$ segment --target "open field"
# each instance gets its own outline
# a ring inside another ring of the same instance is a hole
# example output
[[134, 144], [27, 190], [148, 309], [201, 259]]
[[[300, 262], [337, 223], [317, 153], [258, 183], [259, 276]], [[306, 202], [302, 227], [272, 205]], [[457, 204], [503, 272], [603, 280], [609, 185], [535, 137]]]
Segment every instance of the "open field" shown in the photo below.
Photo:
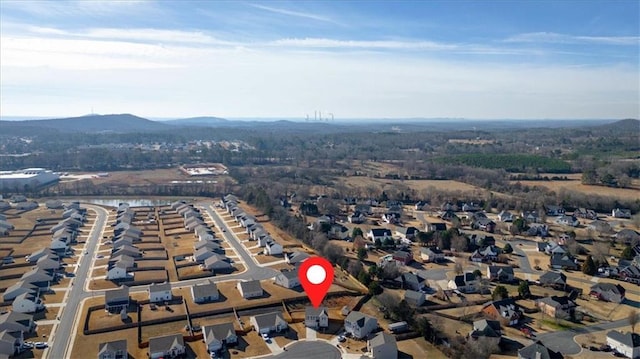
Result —
[[[622, 199], [637, 198], [640, 187], [640, 181], [636, 180], [632, 181], [632, 188], [616, 188], [603, 186], [585, 185], [581, 183], [581, 174], [568, 174], [567, 176], [569, 180], [564, 181], [530, 181], [526, 180], [516, 181], [511, 181], [511, 183], [519, 182], [523, 185], [544, 187], [557, 192], [562, 189], [574, 191], [588, 194], [592, 194], [604, 196], [608, 196]], [[552, 174], [546, 174], [551, 178]], [[545, 174], [541, 174], [541, 176], [545, 176]]]
[[164, 184], [168, 184], [172, 181], [195, 181], [200, 180], [204, 181], [213, 180], [220, 182], [227, 180], [234, 180], [228, 176], [200, 176], [196, 178], [189, 176], [176, 167], [171, 169], [142, 170], [136, 171], [122, 171], [110, 172], [108, 176], [104, 177], [97, 176], [97, 173], [75, 173], [65, 179], [71, 180], [90, 179], [94, 184], [98, 185], [103, 184], [116, 185], [120, 184], [125, 185]]
[[381, 178], [376, 178], [360, 176], [355, 176], [351, 177], [342, 177], [337, 180], [348, 187], [357, 188], [362, 188], [364, 189], [370, 186], [383, 190], [387, 190], [391, 188], [404, 187], [419, 191], [428, 190], [432, 188], [438, 190], [449, 192], [459, 191], [463, 192], [486, 191], [478, 187], [461, 182], [452, 180], [397, 180]]

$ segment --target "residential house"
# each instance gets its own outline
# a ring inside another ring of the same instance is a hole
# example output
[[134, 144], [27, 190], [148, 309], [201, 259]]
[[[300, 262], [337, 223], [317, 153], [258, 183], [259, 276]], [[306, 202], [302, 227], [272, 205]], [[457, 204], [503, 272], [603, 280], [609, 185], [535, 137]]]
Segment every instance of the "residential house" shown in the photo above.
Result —
[[256, 280], [249, 281], [239, 281], [237, 285], [237, 289], [238, 289], [243, 298], [248, 299], [257, 297], [261, 297], [263, 294], [263, 290], [261, 286], [260, 281]]
[[301, 284], [299, 280], [297, 268], [293, 270], [281, 270], [279, 274], [276, 275], [275, 280], [275, 284], [282, 286], [282, 287], [291, 289], [300, 286]]
[[48, 290], [52, 281], [53, 281], [54, 277], [46, 272], [36, 267], [22, 275], [21, 280], [27, 283], [30, 283], [42, 289], [40, 290]]
[[38, 287], [22, 280], [20, 280], [11, 286], [5, 289], [4, 293], [2, 295], [2, 302], [10, 302], [12, 301], [23, 293], [36, 294], [38, 293]]
[[628, 358], [636, 359], [640, 357], [640, 334], [635, 333], [631, 332], [623, 333], [625, 332], [619, 332], [615, 330], [612, 330], [607, 333], [607, 343], [611, 348], [617, 352], [622, 354]]
[[357, 224], [364, 223], [366, 220], [366, 216], [361, 212], [360, 212], [357, 211], [352, 214], [350, 214], [347, 218], [348, 222], [351, 223]]
[[496, 242], [494, 237], [489, 235], [476, 234], [472, 234], [470, 237], [470, 244], [474, 245], [478, 247], [495, 246]]
[[412, 306], [418, 307], [422, 305], [426, 300], [425, 294], [421, 292], [412, 290], [406, 290], [405, 292], [404, 299], [406, 303]]
[[623, 209], [617, 208], [613, 210], [612, 211], [612, 217], [617, 218], [624, 218], [628, 219], [631, 218], [631, 211], [628, 209]]
[[23, 350], [24, 337], [22, 332], [18, 331], [10, 331], [4, 330], [0, 332], [0, 358], [11, 358], [20, 354]]
[[535, 223], [541, 223], [542, 219], [540, 215], [539, 215], [537, 211], [522, 211], [521, 216], [526, 222], [530, 224]]
[[389, 239], [393, 238], [392, 237], [392, 233], [389, 229], [381, 228], [372, 228], [367, 232], [366, 237], [372, 241], [374, 242], [378, 239], [382, 241], [383, 241], [388, 238]]
[[420, 276], [412, 272], [405, 272], [399, 276], [397, 280], [401, 282], [403, 289], [411, 289], [417, 291], [421, 290], [425, 284], [425, 279]]
[[514, 281], [515, 277], [513, 267], [509, 266], [503, 266], [489, 265], [487, 268], [487, 277], [490, 281], [509, 282]]
[[606, 221], [602, 220], [595, 220], [588, 224], [586, 228], [603, 234], [608, 233], [613, 233], [613, 229], [611, 225], [611, 224]]
[[436, 248], [431, 248], [423, 247], [420, 249], [421, 253], [421, 258], [423, 262], [433, 262], [435, 263], [440, 262], [445, 260], [445, 258], [444, 254], [440, 249]]
[[488, 246], [483, 248], [475, 250], [470, 256], [470, 260], [474, 262], [489, 262], [498, 260], [498, 256], [502, 253], [501, 249], [495, 246]]
[[499, 321], [483, 319], [481, 320], [477, 320], [473, 322], [473, 328], [469, 335], [470, 338], [477, 339], [481, 337], [489, 338], [497, 344], [500, 342], [501, 334], [501, 327]]
[[12, 310], [16, 312], [23, 313], [34, 313], [38, 311], [43, 310], [45, 306], [42, 301], [35, 293], [30, 292], [26, 292], [17, 296], [13, 301], [12, 306]]
[[99, 344], [98, 348], [98, 352], [97, 359], [128, 359], [127, 340], [123, 339], [109, 342], [104, 342]]
[[400, 223], [401, 216], [399, 213], [393, 212], [390, 212], [382, 214], [381, 218], [385, 223], [392, 224], [396, 224]]
[[264, 251], [264, 254], [274, 256], [278, 255], [282, 255], [283, 251], [283, 249], [282, 245], [274, 241], [271, 242], [266, 244]]
[[260, 334], [268, 334], [272, 332], [280, 332], [288, 329], [288, 323], [284, 319], [281, 312], [272, 312], [259, 315], [251, 316], [250, 321], [255, 330]]
[[482, 209], [482, 207], [478, 204], [472, 202], [470, 203], [464, 203], [462, 207], [462, 211], [465, 212], [472, 212], [470, 213], [481, 211]]
[[356, 204], [355, 207], [355, 212], [360, 212], [364, 214], [365, 215], [371, 215], [372, 213], [372, 206], [377, 206], [378, 204], [379, 203], [375, 200], [371, 200], [367, 202], [369, 203]]
[[580, 265], [577, 263], [577, 260], [567, 253], [565, 254], [556, 253], [551, 255], [550, 260], [550, 267], [553, 269], [561, 269], [578, 270]]
[[27, 202], [23, 202], [16, 204], [15, 208], [19, 211], [27, 211], [32, 210], [38, 208], [39, 204], [37, 202], [33, 201], [29, 201]]
[[574, 212], [574, 216], [581, 218], [593, 220], [597, 220], [598, 217], [596, 212], [594, 210], [590, 209], [583, 208], [579, 208]]
[[497, 320], [509, 326], [517, 325], [523, 314], [520, 308], [512, 298], [509, 298], [491, 302], [484, 305], [481, 311], [485, 315], [490, 319]]
[[207, 281], [199, 284], [195, 284], [191, 287], [191, 291], [192, 297], [194, 302], [199, 304], [204, 303], [215, 301], [219, 300], [219, 292], [216, 283], [211, 281]]
[[158, 337], [153, 337], [149, 339], [149, 358], [154, 359], [159, 359], [176, 358], [185, 354], [186, 350], [182, 334], [174, 334]]
[[370, 358], [377, 359], [398, 359], [398, 349], [396, 340], [394, 336], [390, 334], [383, 332], [379, 332], [372, 338], [367, 342], [367, 350]]
[[458, 219], [459, 221], [459, 218], [455, 213], [454, 211], [448, 210], [440, 213], [438, 217], [443, 220], [446, 221], [452, 222], [454, 219]]
[[214, 256], [218, 255], [215, 253], [206, 246], [202, 246], [202, 247], [195, 251], [193, 257], [194, 261], [198, 263], [204, 263], [205, 260], [213, 256]]
[[233, 269], [232, 265], [228, 262], [228, 258], [224, 256], [218, 254], [214, 254], [214, 255], [210, 257], [205, 260], [202, 266], [203, 269], [214, 272], [219, 271], [229, 271]]
[[223, 253], [224, 251], [220, 244], [209, 240], [198, 240], [194, 245], [194, 253], [203, 248], [207, 248], [209, 250], [214, 252]]
[[0, 200], [0, 211], [2, 211], [7, 210], [11, 208], [11, 205], [7, 202], [3, 200]]
[[538, 236], [543, 238], [549, 236], [549, 229], [547, 225], [546, 224], [538, 223], [532, 223], [526, 231], [526, 234], [530, 236]]
[[351, 334], [354, 338], [361, 339], [365, 338], [371, 333], [378, 327], [378, 323], [376, 318], [360, 312], [358, 311], [351, 311], [347, 316], [344, 321], [345, 332]]
[[112, 249], [112, 257], [117, 257], [123, 255], [129, 256], [130, 257], [137, 258], [142, 257], [142, 254], [138, 248], [130, 245], [124, 245], [119, 248], [115, 249]]
[[395, 235], [400, 238], [403, 239], [410, 240], [414, 240], [419, 232], [420, 231], [416, 228], [412, 226], [408, 227], [396, 227], [395, 231]]
[[329, 238], [334, 239], [344, 240], [348, 238], [349, 236], [349, 229], [346, 227], [340, 224], [333, 224], [330, 229], [328, 234]]
[[329, 318], [328, 311], [327, 307], [321, 307], [315, 308], [311, 306], [307, 306], [305, 309], [305, 326], [309, 328], [315, 329], [326, 328], [329, 326]]
[[18, 203], [25, 202], [27, 201], [27, 197], [23, 195], [17, 194], [15, 194], [10, 197], [10, 201], [13, 203]]
[[3, 314], [0, 314], [0, 332], [5, 331], [5, 330], [10, 332], [19, 331], [26, 333], [30, 333], [34, 331], [36, 326], [32, 315], [28, 314], [11, 311], [9, 311]]
[[[120, 259], [109, 266], [106, 276], [107, 280], [115, 280], [131, 278], [134, 275], [128, 271], [133, 268], [134, 264], [133, 260], [125, 259]], [[127, 258], [125, 257], [132, 258], [127, 256], [123, 255], [118, 258]]]
[[429, 205], [429, 203], [425, 201], [419, 201], [414, 205], [414, 209], [417, 211], [423, 211], [428, 209]]
[[567, 319], [574, 318], [575, 313], [576, 303], [567, 296], [557, 297], [559, 296], [552, 296], [550, 297], [546, 297], [536, 300], [536, 305], [540, 310], [543, 313], [553, 318], [563, 319]]
[[559, 216], [565, 214], [565, 210], [562, 206], [552, 205], [544, 205], [545, 211], [548, 216]]
[[412, 253], [407, 251], [397, 251], [392, 254], [393, 261], [394, 260], [404, 265], [408, 265], [413, 259]]
[[238, 343], [238, 338], [233, 323], [229, 322], [227, 323], [223, 323], [205, 326], [202, 329], [205, 344], [209, 353], [213, 353], [223, 348], [223, 347], [232, 345]]
[[129, 287], [125, 286], [121, 286], [120, 288], [113, 290], [109, 290], [105, 292], [105, 310], [109, 312], [115, 313], [120, 312], [129, 308], [130, 300]]
[[618, 284], [608, 283], [598, 283], [591, 286], [590, 291], [590, 296], [599, 300], [617, 303], [623, 302], [625, 298], [625, 288]]
[[573, 216], [565, 215], [561, 215], [556, 219], [556, 223], [567, 226], [575, 227], [579, 226], [580, 223], [577, 217]]
[[518, 350], [518, 359], [559, 359], [563, 358], [562, 354], [556, 352], [549, 349], [540, 342], [538, 340], [532, 344], [522, 348]]
[[295, 251], [285, 256], [285, 261], [289, 264], [293, 265], [297, 265], [301, 263], [305, 260], [311, 256], [305, 252], [299, 251]]
[[498, 215], [498, 220], [501, 222], [513, 222], [513, 221], [515, 218], [513, 214], [511, 212], [503, 210]]
[[565, 290], [567, 286], [567, 276], [560, 272], [548, 271], [539, 277], [539, 281], [541, 286], [545, 286], [552, 287], [556, 289], [560, 289]]
[[488, 218], [480, 218], [472, 224], [472, 228], [482, 230], [486, 232], [492, 233], [494, 232], [496, 227], [496, 223]]
[[448, 288], [453, 290], [457, 290], [463, 293], [475, 293], [479, 291], [480, 283], [480, 279], [476, 277], [476, 275], [470, 272], [463, 273], [465, 274], [455, 276], [454, 278], [448, 282]]
[[148, 288], [149, 300], [151, 303], [155, 303], [169, 301], [173, 299], [172, 294], [171, 287], [170, 283], [165, 282], [160, 284], [156, 283], [152, 283]]
[[26, 261], [30, 263], [35, 263], [41, 258], [47, 256], [55, 255], [55, 252], [54, 252], [48, 248], [43, 248], [41, 249], [36, 251], [31, 254], [31, 255], [27, 256]]
[[37, 261], [36, 266], [38, 268], [49, 273], [54, 273], [58, 271], [62, 266], [57, 256], [53, 255], [48, 255], [44, 257], [42, 257]]
[[550, 241], [546, 243], [544, 250], [545, 253], [549, 255], [563, 255], [567, 253], [567, 248], [566, 250], [565, 246], [561, 245], [554, 241]]
[[640, 239], [640, 234], [634, 230], [626, 228], [621, 230], [617, 233], [614, 236], [617, 242], [625, 244], [635, 244], [639, 243]]
[[445, 231], [447, 230], [445, 222], [441, 222], [428, 221], [425, 225], [425, 231], [428, 232], [432, 232]]
[[215, 237], [212, 231], [206, 226], [202, 225], [195, 228], [195, 233], [199, 240], [204, 241], [212, 241], [216, 238]]

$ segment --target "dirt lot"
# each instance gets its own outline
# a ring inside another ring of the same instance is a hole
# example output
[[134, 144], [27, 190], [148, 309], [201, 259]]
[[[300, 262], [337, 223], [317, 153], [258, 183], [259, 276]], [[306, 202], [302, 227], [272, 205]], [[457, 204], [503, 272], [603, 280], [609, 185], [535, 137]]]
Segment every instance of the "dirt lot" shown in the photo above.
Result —
[[415, 338], [417, 339], [406, 340], [397, 342], [399, 353], [399, 358], [411, 358], [415, 359], [424, 358], [443, 359], [447, 357], [429, 342], [422, 338]]

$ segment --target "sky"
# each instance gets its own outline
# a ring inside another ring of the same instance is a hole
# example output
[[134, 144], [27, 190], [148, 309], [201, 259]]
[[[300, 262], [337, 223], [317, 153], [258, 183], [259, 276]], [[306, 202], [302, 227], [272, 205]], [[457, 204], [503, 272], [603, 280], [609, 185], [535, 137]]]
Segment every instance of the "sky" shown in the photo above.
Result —
[[46, 117], [78, 116], [90, 113], [130, 113], [149, 118], [174, 118], [200, 116], [271, 118], [314, 118], [318, 112], [336, 119], [365, 118], [574, 119], [640, 118], [640, 2], [636, 0], [492, 1], [163, 1], [58, 1], [0, 0], [0, 116]]

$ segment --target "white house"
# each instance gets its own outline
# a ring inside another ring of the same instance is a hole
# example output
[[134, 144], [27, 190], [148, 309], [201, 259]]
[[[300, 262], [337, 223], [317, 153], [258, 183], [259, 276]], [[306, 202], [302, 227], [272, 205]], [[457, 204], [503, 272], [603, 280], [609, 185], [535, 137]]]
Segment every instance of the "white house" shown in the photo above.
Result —
[[265, 246], [264, 253], [265, 254], [274, 256], [276, 255], [280, 255], [283, 253], [283, 249], [282, 245], [278, 244], [278, 243], [274, 241], [269, 243]]
[[172, 300], [172, 296], [171, 285], [165, 282], [159, 284], [153, 283], [149, 286], [148, 291], [149, 297], [149, 301], [153, 303], [168, 301]]
[[612, 217], [617, 218], [631, 218], [631, 211], [628, 209], [623, 209], [617, 208], [613, 210], [612, 211]]
[[153, 359], [168, 358], [175, 358], [185, 354], [186, 350], [182, 334], [175, 334], [159, 337], [154, 337], [149, 339], [149, 358]]
[[100, 343], [98, 348], [98, 352], [97, 359], [125, 359], [128, 357], [127, 344], [127, 339], [120, 340]]
[[193, 299], [195, 303], [204, 303], [219, 300], [219, 292], [216, 284], [212, 281], [208, 281], [200, 284], [194, 284], [191, 288], [191, 292]]
[[249, 319], [252, 325], [258, 333], [263, 334], [267, 334], [273, 332], [280, 332], [284, 330], [288, 329], [288, 324], [284, 319], [281, 312], [273, 312], [269, 313], [253, 316]]
[[368, 231], [366, 235], [369, 240], [374, 241], [378, 239], [382, 241], [387, 238], [391, 238], [392, 236], [391, 232], [389, 229], [381, 228], [373, 228]]
[[242, 281], [238, 282], [237, 287], [239, 291], [243, 298], [248, 299], [263, 296], [263, 290], [261, 286], [260, 281], [256, 280], [251, 281]]
[[57, 252], [64, 252], [68, 249], [68, 245], [67, 242], [58, 239], [54, 239], [50, 244], [49, 249], [50, 249]]
[[383, 332], [378, 332], [372, 339], [367, 342], [367, 347], [370, 357], [374, 359], [398, 359], [398, 351], [396, 339], [393, 335]]
[[378, 327], [377, 319], [376, 318], [357, 311], [351, 311], [347, 316], [344, 321], [345, 332], [350, 333], [354, 337], [360, 339], [367, 337], [370, 333]]
[[195, 262], [202, 263], [209, 258], [215, 255], [216, 255], [213, 251], [206, 247], [203, 247], [196, 250], [193, 257]]
[[635, 333], [630, 332], [626, 333], [619, 332], [615, 330], [612, 330], [607, 333], [607, 344], [614, 350], [624, 355], [628, 358], [632, 358], [635, 359], [640, 358], [640, 335]]
[[117, 313], [124, 309], [127, 310], [129, 306], [130, 302], [130, 294], [129, 287], [125, 286], [121, 286], [120, 288], [114, 290], [110, 290], [105, 292], [105, 310], [112, 313]]
[[238, 339], [234, 327], [233, 323], [229, 322], [230, 323], [223, 323], [206, 326], [204, 326], [202, 330], [204, 338], [203, 337], [208, 352], [212, 353], [222, 349], [225, 345], [228, 346], [237, 343]]
[[228, 271], [232, 269], [231, 264], [227, 261], [227, 257], [216, 254], [204, 260], [203, 266], [202, 264], [203, 269], [208, 270], [213, 272], [220, 271]]
[[23, 313], [33, 313], [44, 309], [44, 305], [41, 299], [34, 294], [35, 293], [26, 292], [17, 296], [14, 300], [12, 304], [12, 310], [16, 312]]
[[283, 270], [276, 276], [275, 280], [275, 284], [282, 286], [282, 287], [291, 289], [301, 285], [299, 280], [297, 268], [293, 270]]
[[132, 264], [126, 261], [122, 260], [115, 263], [107, 272], [106, 278], [109, 280], [124, 279], [131, 277], [127, 270], [132, 267]]
[[315, 308], [311, 306], [307, 306], [305, 309], [305, 326], [309, 328], [317, 329], [322, 328], [327, 328], [329, 325], [329, 318], [328, 311], [327, 307], [321, 307]]
[[439, 262], [444, 260], [444, 253], [440, 250], [436, 248], [432, 248], [422, 247], [420, 251], [421, 253], [421, 259], [425, 262]]
[[305, 260], [310, 257], [307, 253], [299, 251], [295, 251], [285, 256], [285, 260], [288, 264], [295, 265], [302, 263]]

